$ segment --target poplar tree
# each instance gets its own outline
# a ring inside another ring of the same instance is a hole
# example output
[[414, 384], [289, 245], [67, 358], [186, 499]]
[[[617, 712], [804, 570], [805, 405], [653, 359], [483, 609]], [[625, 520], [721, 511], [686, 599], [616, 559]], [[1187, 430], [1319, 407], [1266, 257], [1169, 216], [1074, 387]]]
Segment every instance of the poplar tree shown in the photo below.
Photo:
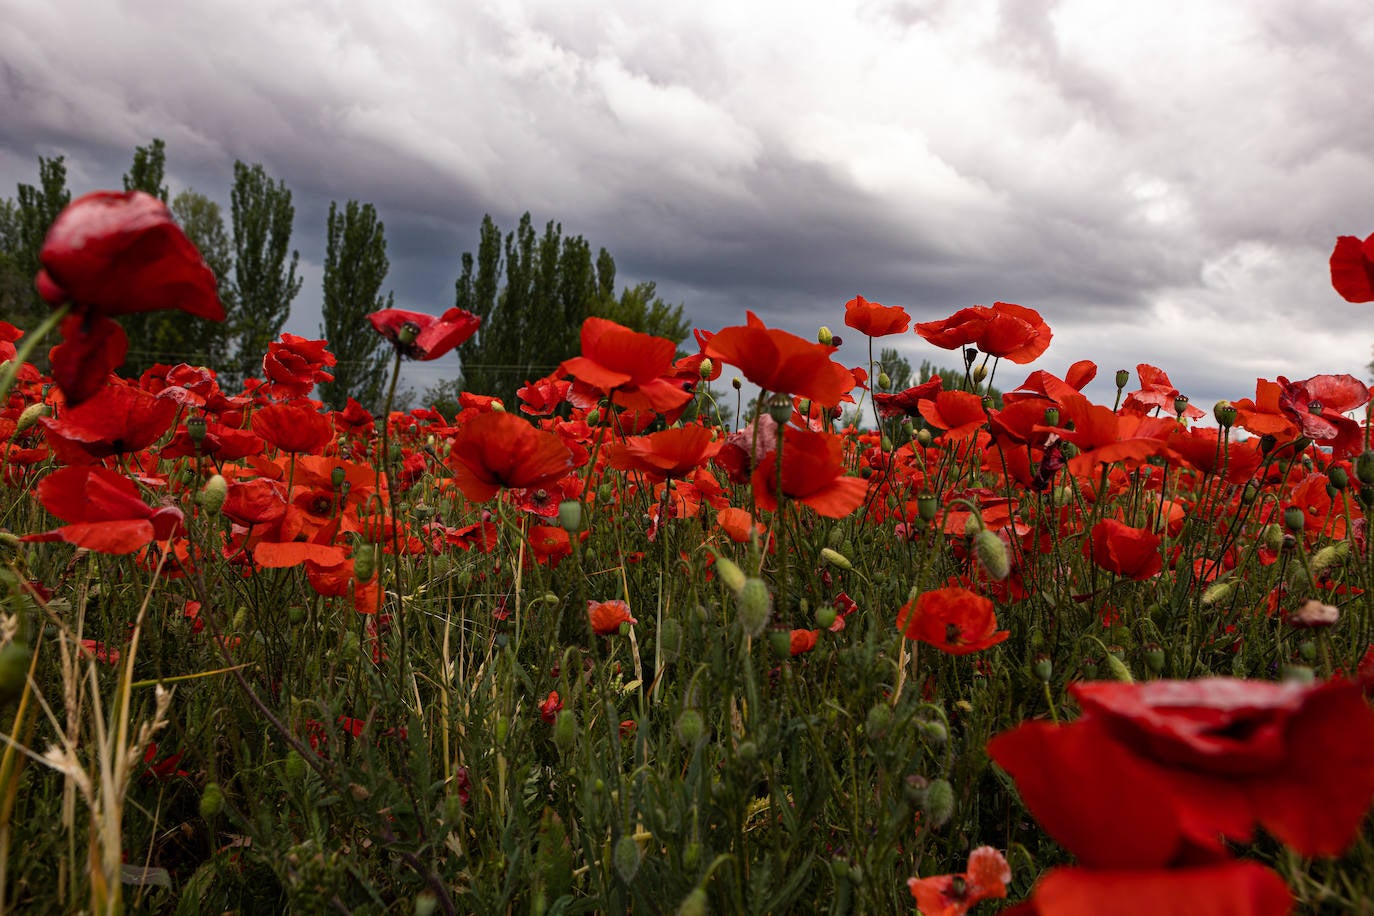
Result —
[[173, 319], [166, 326], [175, 333], [172, 339], [157, 338], [153, 342], [155, 349], [168, 350], [173, 340], [182, 348], [180, 360], [233, 375], [234, 371], [229, 364], [233, 346], [231, 321], [237, 313], [232, 273], [234, 264], [233, 248], [220, 205], [207, 196], [192, 189], [179, 192], [172, 200], [171, 209], [177, 221], [216, 277], [219, 297], [229, 319], [225, 322], [210, 322], [177, 312], [166, 313]]
[[49, 308], [38, 295], [33, 283], [40, 266], [39, 255], [49, 227], [71, 200], [71, 194], [66, 185], [66, 168], [63, 156], [51, 158], [39, 157], [39, 182], [37, 186], [22, 184], [17, 185], [17, 202], [12, 229], [8, 231], [13, 237], [10, 261], [21, 280], [22, 292], [15, 296], [16, 301], [6, 304], [5, 320], [22, 327], [31, 328], [47, 314]]
[[[189, 352], [188, 330], [193, 318], [178, 311], [133, 313], [123, 317], [122, 322], [129, 340], [129, 349], [120, 374], [137, 377], [146, 369], [156, 363], [173, 364], [185, 361], [196, 362], [194, 353]], [[125, 192], [142, 191], [167, 202], [169, 189], [163, 184], [165, 177], [166, 151], [164, 141], [154, 138], [150, 145], [136, 147], [130, 171], [122, 177]]]
[[371, 312], [392, 306], [393, 296], [381, 294], [381, 287], [389, 268], [383, 225], [372, 204], [350, 200], [342, 211], [331, 201], [327, 222], [327, 241], [323, 275], [323, 324], [321, 331], [338, 361], [332, 370], [336, 380], [320, 385], [322, 399], [333, 408], [342, 409], [350, 396], [370, 410], [377, 410], [382, 381], [387, 365], [386, 341], [371, 326], [366, 316]]
[[300, 291], [302, 281], [297, 275], [299, 252], [289, 248], [294, 216], [291, 193], [282, 181], [273, 181], [259, 163], [250, 166], [236, 160], [234, 184], [231, 193], [231, 211], [234, 253], [234, 312], [230, 317], [232, 330], [237, 342], [235, 362], [239, 381], [261, 373], [261, 362], [269, 344], [280, 335], [289, 315], [291, 302]]

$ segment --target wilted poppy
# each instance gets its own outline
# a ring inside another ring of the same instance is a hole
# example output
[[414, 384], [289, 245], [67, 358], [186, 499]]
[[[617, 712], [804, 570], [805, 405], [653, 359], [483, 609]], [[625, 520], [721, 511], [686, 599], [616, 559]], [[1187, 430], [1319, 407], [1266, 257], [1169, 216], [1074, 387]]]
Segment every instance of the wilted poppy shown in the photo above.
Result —
[[[867, 493], [867, 481], [860, 477], [846, 476], [843, 458], [843, 439], [838, 436], [790, 427], [785, 428], [782, 452], [781, 494], [808, 506], [822, 516], [841, 519], [853, 512], [862, 504]], [[775, 510], [778, 503], [778, 452], [774, 451], [760, 462], [752, 476], [755, 500], [762, 509]]]
[[638, 622], [631, 614], [629, 606], [624, 600], [612, 599], [604, 601], [588, 601], [588, 612], [591, 628], [597, 635], [614, 635], [618, 633], [622, 624], [634, 624]]
[[1374, 302], [1374, 233], [1362, 241], [1354, 236], [1339, 236], [1330, 258], [1331, 282], [1336, 291], [1348, 301], [1357, 303]]
[[960, 655], [981, 651], [1008, 639], [1010, 631], [998, 631], [993, 601], [966, 589], [952, 586], [922, 593], [916, 600], [903, 605], [898, 614], [897, 625], [908, 639], [927, 643], [949, 654]]
[[966, 873], [921, 878], [913, 877], [907, 881], [917, 907], [924, 916], [962, 916], [973, 906], [985, 899], [1004, 899], [1007, 895], [1007, 885], [1011, 879], [1010, 867], [1002, 853], [991, 846], [981, 846], [972, 850], [969, 855]]
[[481, 501], [491, 499], [500, 489], [548, 486], [569, 472], [573, 467], [572, 454], [557, 435], [534, 427], [517, 416], [502, 411], [478, 415], [463, 425], [452, 440], [449, 464], [453, 471], [455, 483], [470, 500]]
[[885, 306], [879, 303], [870, 302], [860, 295], [846, 303], [845, 324], [870, 337], [877, 337], [906, 332], [910, 323], [910, 317], [903, 308]]
[[727, 362], [739, 368], [746, 378], [766, 391], [788, 393], [826, 407], [835, 407], [854, 388], [853, 373], [830, 358], [835, 348], [811, 342], [785, 331], [767, 328], [753, 312], [748, 311], [746, 325], [726, 327], [714, 335], [703, 349], [708, 357]]
[[367, 316], [374, 329], [388, 340], [407, 358], [425, 361], [437, 359], [468, 340], [477, 330], [482, 320], [478, 316], [459, 308], [450, 308], [438, 317], [422, 313], [397, 309], [385, 309], [371, 313]]
[[1160, 572], [1164, 563], [1160, 549], [1161, 537], [1150, 530], [1130, 526], [1114, 519], [1102, 519], [1092, 528], [1085, 551], [1098, 566], [1123, 577], [1138, 580], [1148, 579]]

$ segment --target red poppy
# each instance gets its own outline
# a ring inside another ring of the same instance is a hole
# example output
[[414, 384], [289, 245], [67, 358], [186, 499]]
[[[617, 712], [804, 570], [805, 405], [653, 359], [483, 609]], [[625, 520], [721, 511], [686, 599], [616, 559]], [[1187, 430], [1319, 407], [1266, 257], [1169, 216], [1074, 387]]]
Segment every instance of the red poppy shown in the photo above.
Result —
[[817, 644], [819, 631], [815, 629], [793, 629], [789, 635], [789, 654], [793, 657], [807, 653], [813, 650]]
[[874, 392], [873, 398], [881, 418], [890, 419], [899, 416], [915, 418], [920, 416], [920, 405], [935, 398], [942, 391], [943, 379], [936, 374], [925, 382], [896, 393]]
[[982, 846], [972, 850], [969, 855], [966, 873], [922, 878], [909, 878], [908, 885], [917, 907], [924, 916], [963, 916], [973, 906], [985, 899], [1004, 899], [1007, 895], [1007, 885], [1011, 880], [1010, 868], [1003, 854], [991, 846]]
[[532, 527], [528, 533], [528, 540], [536, 561], [556, 568], [564, 558], [571, 556], [572, 548], [569, 534], [562, 526], [538, 525]]
[[918, 323], [915, 328], [917, 334], [938, 347], [950, 350], [973, 345], [986, 354], [1020, 364], [1030, 363], [1043, 353], [1051, 341], [1052, 332], [1039, 313], [1032, 309], [1011, 303], [997, 302], [992, 307], [978, 306], [962, 309], [942, 321]]
[[314, 453], [322, 451], [334, 438], [334, 426], [329, 416], [319, 413], [309, 402], [273, 404], [256, 411], [251, 422], [252, 430], [267, 443], [287, 452], [296, 453]]
[[[1174, 417], [1150, 417], [1137, 414], [1119, 415], [1105, 406], [1091, 404], [1085, 397], [1076, 394], [1065, 398], [1061, 405], [1061, 427], [1046, 427], [1050, 431], [1079, 447], [1080, 453], [1071, 459], [1068, 466], [1071, 473], [1081, 477], [1093, 473], [1099, 465], [1125, 461], [1130, 467], [1151, 457], [1161, 457], [1178, 461], [1178, 456], [1169, 448], [1165, 440], [1179, 425]], [[1073, 429], [1064, 428], [1071, 421]]]
[[746, 325], [727, 327], [715, 334], [704, 348], [706, 356], [737, 366], [747, 379], [767, 392], [782, 392], [808, 399], [821, 406], [834, 407], [854, 388], [853, 373], [830, 358], [835, 348], [811, 342], [785, 331], [767, 328], [753, 312], [748, 311]]
[[1005, 916], [1100, 916], [1106, 912], [1116, 916], [1285, 916], [1292, 911], [1292, 894], [1280, 874], [1252, 861], [1230, 861], [1219, 864], [1177, 869], [1101, 870], [1073, 867], [1051, 869], [1038, 882], [1031, 900], [1005, 911]]
[[556, 434], [538, 429], [516, 416], [505, 412], [494, 412], [477, 416], [463, 425], [453, 439], [449, 463], [454, 473], [455, 483], [470, 500], [481, 501], [491, 499], [500, 489], [549, 486], [573, 468], [572, 454]]
[[738, 543], [747, 543], [755, 536], [761, 536], [765, 530], [761, 524], [755, 522], [752, 515], [746, 510], [734, 507], [729, 507], [718, 510], [715, 521], [731, 540]]
[[41, 295], [52, 304], [70, 301], [78, 313], [105, 316], [160, 310], [178, 310], [210, 320], [224, 321], [225, 313], [216, 293], [216, 279], [163, 202], [144, 192], [99, 191], [81, 197], [67, 205], [50, 227], [39, 255], [42, 267], [35, 281]]
[[692, 391], [684, 388], [682, 382], [672, 377], [676, 347], [673, 341], [634, 331], [615, 322], [594, 316], [586, 319], [581, 327], [581, 354], [563, 361], [559, 371], [604, 394], [609, 394], [614, 403], [628, 408], [665, 414], [679, 412], [693, 397]]
[[1162, 570], [1163, 558], [1160, 549], [1161, 537], [1150, 530], [1132, 527], [1114, 519], [1103, 519], [1093, 526], [1085, 551], [1098, 566], [1123, 577], [1138, 580], [1150, 579]]
[[557, 716], [557, 713], [563, 709], [563, 703], [557, 691], [551, 691], [543, 702], [538, 706], [542, 720], [547, 724], [553, 724]]
[[605, 601], [588, 601], [588, 614], [591, 627], [596, 634], [605, 636], [618, 634], [622, 624], [635, 624], [639, 622], [631, 615], [629, 605], [623, 600], [612, 599]]
[[1096, 377], [1097, 365], [1089, 360], [1080, 360], [1069, 367], [1063, 379], [1059, 378], [1044, 370], [1037, 370], [1029, 374], [1026, 380], [1013, 391], [1007, 392], [1003, 397], [1003, 403], [1008, 406], [1024, 398], [1043, 397], [1060, 404], [1062, 397], [1079, 392]]
[[1283, 415], [1297, 427], [1304, 436], [1330, 446], [1337, 458], [1352, 456], [1363, 450], [1363, 437], [1360, 425], [1344, 414], [1365, 405], [1371, 399], [1369, 386], [1350, 375], [1319, 375], [1295, 384], [1280, 376], [1278, 380], [1280, 387], [1278, 406]]
[[476, 333], [481, 321], [478, 316], [458, 308], [450, 308], [437, 318], [427, 314], [397, 309], [382, 309], [367, 316], [376, 331], [392, 342], [404, 357], [425, 361], [437, 359], [468, 340]]
[[308, 397], [318, 382], [332, 382], [335, 377], [323, 368], [335, 365], [337, 360], [334, 354], [328, 351], [328, 340], [312, 340], [289, 333], [283, 333], [280, 340], [271, 342], [262, 363], [266, 383], [263, 387], [270, 396], [284, 400]]
[[123, 362], [128, 349], [127, 335], [118, 323], [100, 314], [70, 314], [59, 325], [63, 341], [51, 348], [49, 354], [52, 378], [62, 392], [68, 405], [75, 406], [88, 399], [107, 383], [110, 376]]
[[521, 412], [534, 416], [550, 416], [558, 406], [566, 400], [572, 382], [547, 377], [533, 382], [527, 382], [525, 386], [517, 390], [517, 396], [521, 401]]
[[742, 429], [727, 436], [714, 458], [714, 463], [724, 471], [731, 483], [742, 484], [748, 481], [753, 471], [764, 458], [776, 449], [778, 434], [778, 425], [768, 413], [760, 413], [757, 419]]
[[1346, 300], [1354, 303], [1374, 302], [1374, 233], [1362, 241], [1355, 236], [1342, 236], [1338, 238], [1330, 259], [1331, 282], [1336, 291]]
[[[75, 407], [70, 407], [58, 417], [41, 419], [51, 447], [60, 454], [63, 444], [77, 449], [92, 459], [100, 459], [113, 455], [139, 451], [150, 446], [168, 431], [179, 408], [170, 400], [162, 399], [129, 384], [116, 384], [103, 387], [88, 400]], [[69, 453], [61, 456], [65, 463], [72, 463]]]
[[988, 416], [980, 396], [965, 391], [939, 391], [932, 399], [921, 401], [918, 405], [919, 414], [931, 424], [944, 432], [944, 437], [953, 443], [975, 436], [987, 422]]
[[903, 308], [883, 306], [882, 304], [868, 301], [861, 295], [846, 302], [845, 324], [870, 337], [878, 337], [905, 332], [910, 325], [910, 317]]
[[952, 586], [922, 593], [916, 600], [903, 605], [898, 614], [897, 625], [909, 639], [929, 644], [949, 654], [962, 655], [980, 651], [1007, 640], [1010, 631], [998, 631], [993, 601], [966, 589]]
[[4, 321], [0, 321], [0, 362], [14, 359], [17, 355], [17, 349], [14, 343], [23, 336], [24, 332], [14, 325]]
[[183, 516], [180, 510], [170, 506], [155, 510], [144, 503], [134, 482], [116, 472], [100, 466], [61, 467], [38, 483], [37, 497], [48, 513], [69, 524], [49, 532], [24, 536], [21, 540], [39, 542], [62, 541], [100, 553], [119, 554], [132, 553], [155, 540], [167, 540], [183, 531]]
[[332, 416], [336, 430], [341, 434], [358, 435], [370, 433], [375, 430], [375, 418], [353, 398], [349, 397], [343, 410], [334, 412]]
[[[807, 505], [823, 517], [842, 518], [853, 512], [862, 504], [867, 493], [867, 481], [862, 478], [846, 476], [843, 458], [844, 440], [838, 436], [790, 427], [785, 427], [782, 454], [781, 492], [789, 498]], [[767, 510], [777, 509], [778, 499], [777, 450], [761, 461], [753, 473], [752, 482], [757, 505]]]
[[[1176, 403], [1181, 393], [1172, 384], [1166, 372], [1151, 365], [1142, 363], [1137, 366], [1137, 374], [1141, 387], [1127, 395], [1122, 407], [1123, 412], [1131, 412], [1145, 414], [1158, 409], [1168, 416], [1177, 416]], [[1192, 420], [1200, 419], [1206, 415], [1199, 407], [1187, 405], [1182, 415]]]
[[714, 439], [713, 431], [705, 427], [692, 425], [674, 429], [669, 429], [643, 436], [632, 436], [612, 445], [609, 451], [609, 461], [612, 467], [622, 470], [636, 470], [646, 474], [654, 481], [682, 477], [701, 466], [718, 452], [722, 444]]

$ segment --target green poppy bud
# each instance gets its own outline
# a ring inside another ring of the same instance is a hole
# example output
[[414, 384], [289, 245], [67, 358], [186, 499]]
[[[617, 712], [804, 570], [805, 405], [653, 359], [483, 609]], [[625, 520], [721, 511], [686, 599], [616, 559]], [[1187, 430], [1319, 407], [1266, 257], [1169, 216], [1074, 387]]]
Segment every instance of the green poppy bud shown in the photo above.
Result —
[[27, 641], [16, 639], [0, 647], [0, 702], [7, 703], [20, 698], [26, 684], [33, 653]]
[[210, 820], [221, 812], [224, 806], [224, 794], [219, 784], [215, 782], [206, 784], [199, 801], [199, 812], [203, 820]]
[[849, 559], [839, 552], [829, 547], [821, 548], [820, 554], [822, 559], [831, 565], [835, 566], [843, 570], [852, 570], [853, 568]]
[[575, 746], [577, 734], [577, 723], [575, 715], [571, 710], [563, 709], [558, 712], [555, 721], [553, 731], [553, 738], [555, 745], [561, 753], [567, 755]]
[[558, 517], [560, 526], [571, 535], [580, 531], [582, 522], [582, 507], [580, 501], [569, 499], [560, 502], [558, 508]]
[[679, 741], [686, 749], [692, 749], [700, 745], [705, 736], [705, 725], [704, 720], [700, 712], [694, 709], [686, 709], [680, 715], [674, 727]]
[[936, 829], [943, 827], [952, 817], [954, 810], [954, 795], [952, 787], [948, 780], [942, 779], [935, 779], [927, 786], [924, 808], [926, 822]]
[[733, 592], [738, 595], [744, 588], [748, 577], [741, 568], [731, 560], [725, 557], [717, 555], [714, 567], [716, 576]]
[[1005, 543], [996, 533], [983, 527], [974, 536], [974, 548], [978, 559], [989, 576], [996, 580], [1004, 580], [1009, 576], [1011, 567], [1010, 557]]
[[196, 499], [209, 515], [215, 515], [219, 513], [227, 499], [227, 481], [221, 474], [213, 474], [205, 483]]
[[39, 402], [27, 406], [21, 413], [15, 425], [14, 435], [24, 432], [36, 424], [40, 418], [50, 415], [52, 409], [45, 403]]
[[705, 916], [708, 912], [708, 896], [704, 888], [697, 886], [682, 900], [677, 911], [677, 916]]
[[737, 614], [745, 634], [750, 637], [756, 637], [764, 631], [771, 617], [772, 605], [772, 598], [766, 583], [757, 577], [749, 577], [736, 594], [736, 602]]

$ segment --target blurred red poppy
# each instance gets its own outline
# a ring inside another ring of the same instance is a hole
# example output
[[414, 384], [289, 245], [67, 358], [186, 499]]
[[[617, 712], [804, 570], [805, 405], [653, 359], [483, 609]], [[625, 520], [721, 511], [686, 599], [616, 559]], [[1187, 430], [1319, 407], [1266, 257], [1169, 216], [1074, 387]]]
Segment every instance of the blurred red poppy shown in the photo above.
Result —
[[437, 359], [468, 340], [475, 334], [482, 320], [477, 316], [460, 308], [450, 308], [438, 317], [422, 313], [397, 309], [382, 309], [367, 316], [375, 330], [392, 343], [404, 357], [424, 361]]
[[1163, 558], [1160, 549], [1161, 540], [1160, 536], [1146, 529], [1132, 527], [1114, 519], [1103, 519], [1093, 526], [1085, 551], [1099, 567], [1127, 578], [1138, 580], [1149, 579], [1162, 570]]
[[680, 478], [701, 466], [718, 452], [722, 443], [714, 439], [714, 432], [706, 427], [691, 425], [641, 436], [628, 437], [612, 445], [609, 451], [609, 461], [612, 467], [622, 470], [636, 470], [646, 474], [655, 482], [670, 478]]
[[1004, 899], [1007, 895], [1007, 885], [1011, 880], [1010, 868], [1003, 854], [991, 846], [982, 846], [972, 850], [969, 855], [966, 873], [922, 878], [912, 877], [907, 882], [917, 907], [924, 916], [963, 916], [973, 906], [985, 899]]
[[998, 631], [993, 601], [961, 587], [947, 587], [922, 593], [916, 600], [903, 605], [898, 614], [897, 625], [908, 639], [929, 644], [949, 654], [962, 655], [980, 651], [1000, 643], [1010, 636], [1009, 631]]
[[[173, 401], [160, 398], [131, 385], [122, 383], [103, 386], [88, 400], [66, 410], [57, 418], [46, 417], [40, 421], [55, 452], [61, 451], [63, 445], [77, 448], [93, 461], [113, 455], [139, 451], [150, 446], [167, 432], [179, 408]], [[67, 464], [73, 463], [69, 452], [62, 457]]]
[[50, 349], [49, 356], [52, 378], [62, 392], [68, 406], [75, 406], [87, 400], [106, 384], [110, 376], [123, 362], [128, 349], [127, 335], [118, 323], [100, 314], [70, 314], [59, 325], [63, 341]]
[[1031, 900], [1003, 912], [1005, 916], [1128, 916], [1286, 916], [1292, 910], [1292, 894], [1281, 876], [1256, 862], [1230, 861], [1219, 864], [1175, 869], [1135, 869], [1106, 871], [1075, 867], [1050, 869], [1038, 882]]
[[[838, 436], [790, 427], [785, 427], [782, 454], [781, 492], [789, 498], [808, 506], [822, 516], [841, 519], [856, 510], [863, 502], [867, 492], [867, 481], [862, 478], [846, 476], [843, 455], [844, 440]], [[778, 500], [777, 451], [773, 451], [760, 461], [753, 473], [752, 479], [756, 504], [767, 511], [777, 509]]]
[[666, 414], [678, 413], [693, 397], [692, 391], [684, 388], [683, 383], [672, 376], [676, 347], [673, 341], [638, 332], [604, 318], [588, 317], [581, 327], [581, 354], [563, 361], [559, 370], [611, 398], [614, 403], [628, 408]]
[[807, 653], [813, 650], [817, 644], [819, 629], [793, 629], [789, 635], [789, 654], [793, 657]]
[[866, 300], [861, 295], [846, 302], [845, 324], [870, 337], [877, 337], [906, 332], [910, 323], [910, 317], [902, 307], [890, 307]]
[[57, 469], [38, 483], [37, 496], [44, 509], [68, 525], [48, 532], [23, 536], [22, 540], [37, 542], [62, 541], [100, 553], [119, 554], [131, 553], [156, 540], [168, 540], [183, 531], [183, 514], [172, 505], [155, 511], [144, 503], [134, 482], [118, 473], [100, 466], [78, 466]]
[[631, 615], [629, 605], [623, 600], [614, 599], [603, 601], [588, 601], [588, 612], [590, 624], [594, 632], [600, 635], [614, 635], [618, 633], [622, 624], [635, 624], [639, 622]]
[[830, 358], [835, 348], [811, 342], [785, 331], [767, 328], [753, 312], [748, 311], [746, 325], [726, 327], [714, 335], [703, 348], [707, 356], [737, 366], [747, 379], [767, 392], [781, 392], [808, 399], [824, 407], [835, 407], [853, 389], [855, 382], [852, 372]]
[[449, 462], [457, 486], [470, 500], [483, 501], [493, 498], [500, 489], [549, 486], [573, 468], [572, 454], [556, 434], [538, 429], [516, 416], [505, 412], [494, 412], [477, 416], [463, 425], [453, 439]]
[[1374, 233], [1362, 241], [1355, 236], [1342, 236], [1338, 238], [1330, 259], [1331, 282], [1336, 291], [1348, 301], [1357, 303], [1374, 302]]
[[297, 453], [318, 453], [334, 439], [334, 426], [329, 416], [319, 413], [309, 402], [272, 404], [259, 410], [254, 414], [251, 422], [252, 430], [267, 443], [286, 452]]

